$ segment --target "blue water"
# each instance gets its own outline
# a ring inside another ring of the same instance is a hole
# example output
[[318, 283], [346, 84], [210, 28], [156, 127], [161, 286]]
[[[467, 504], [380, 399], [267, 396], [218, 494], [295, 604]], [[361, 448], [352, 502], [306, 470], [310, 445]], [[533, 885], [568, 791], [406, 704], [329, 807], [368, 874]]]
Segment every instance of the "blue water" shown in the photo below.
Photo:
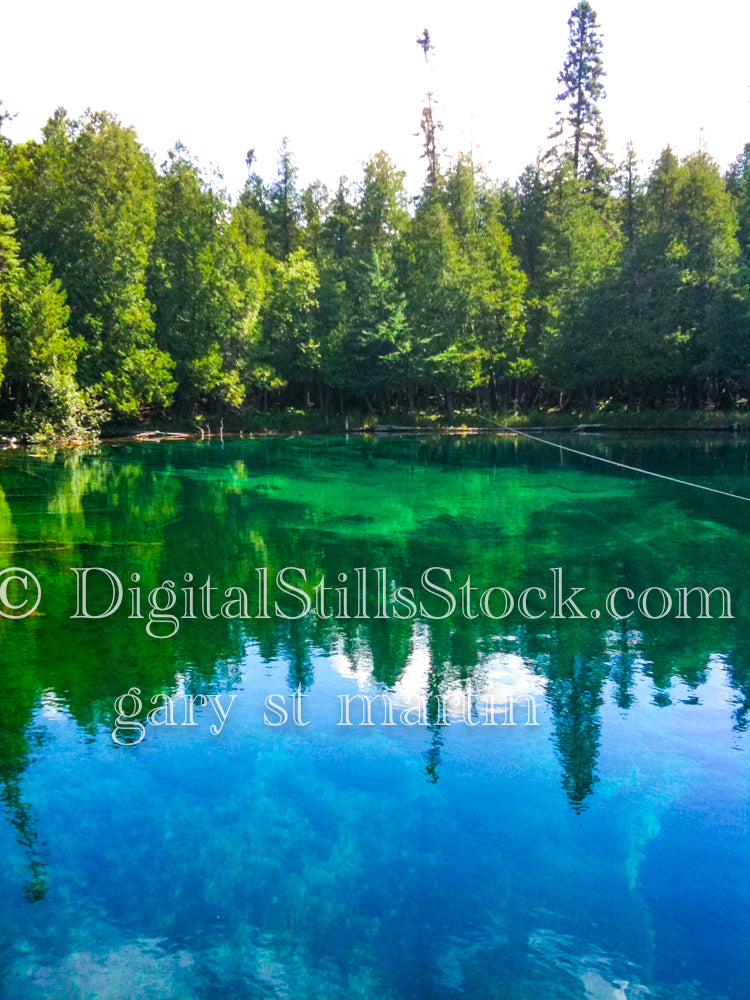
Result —
[[[520, 484], [523, 503], [508, 508], [508, 489], [488, 493], [506, 465], [464, 448], [458, 470], [450, 451], [407, 463], [395, 442], [378, 477], [379, 502], [349, 494], [353, 521], [330, 539], [333, 498], [319, 509], [334, 476], [347, 481], [347, 461], [362, 463], [362, 444], [328, 462], [331, 445], [236, 442], [222, 453], [183, 448], [65, 457], [9, 460], [3, 472], [9, 564], [35, 566], [50, 598], [45, 616], [4, 625], [0, 722], [4, 817], [0, 823], [0, 995], [4, 998], [430, 998], [437, 997], [715, 1000], [750, 996], [750, 868], [747, 737], [742, 710], [745, 626], [737, 568], [747, 546], [734, 507], [713, 509], [653, 486], [628, 539], [601, 513], [607, 495], [634, 512], [643, 501], [641, 481], [572, 468], [563, 481], [531, 453]], [[241, 582], [251, 533], [258, 565], [280, 552], [288, 565], [322, 565], [350, 550], [370, 565], [411, 566], [423, 545], [450, 508], [452, 522], [438, 565], [448, 565], [476, 536], [476, 519], [497, 520], [497, 549], [485, 543], [477, 573], [514, 547], [525, 554], [525, 584], [559, 553], [564, 528], [588, 509], [588, 533], [565, 543], [565, 553], [591, 545], [604, 579], [617, 586], [617, 561], [647, 562], [634, 578], [662, 564], [661, 584], [689, 559], [726, 568], [735, 591], [736, 622], [649, 622], [539, 630], [510, 619], [472, 632], [456, 620], [445, 635], [420, 619], [377, 634], [371, 624], [313, 634], [286, 624], [278, 634], [257, 634], [262, 622], [199, 622], [167, 641], [144, 639], [142, 622], [71, 622], [69, 565], [136, 566], [162, 580], [171, 567], [217, 565], [224, 580]], [[175, 726], [145, 725], [137, 746], [113, 742], [114, 699], [132, 685], [173, 698]], [[529, 695], [536, 704], [536, 726], [516, 701], [513, 725], [481, 725], [488, 695]], [[373, 726], [364, 726], [358, 701], [351, 706], [352, 726], [341, 725], [341, 697], [387, 693], [396, 724], [384, 726], [381, 702], [373, 704]], [[444, 720], [401, 715], [437, 686], [451, 700]], [[211, 705], [194, 708], [194, 726], [184, 725], [186, 693], [218, 695], [227, 715], [223, 727]], [[253, 518], [243, 518], [247, 476], [264, 478], [252, 495]], [[32, 498], [20, 496], [29, 470], [45, 473]], [[283, 726], [264, 702], [274, 694], [290, 714]], [[560, 507], [561, 490], [575, 493], [575, 505]], [[140, 533], [124, 558], [115, 547]], [[475, 711], [462, 717], [469, 688]], [[701, 530], [714, 552], [700, 553]], [[430, 504], [430, 524], [418, 520]]]

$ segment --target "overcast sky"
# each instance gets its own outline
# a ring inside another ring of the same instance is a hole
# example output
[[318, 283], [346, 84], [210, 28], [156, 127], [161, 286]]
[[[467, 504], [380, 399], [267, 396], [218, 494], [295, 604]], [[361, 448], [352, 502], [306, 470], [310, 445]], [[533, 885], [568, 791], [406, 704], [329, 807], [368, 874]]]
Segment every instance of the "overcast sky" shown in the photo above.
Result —
[[[417, 191], [424, 173], [417, 133], [426, 90], [433, 90], [444, 127], [440, 137], [448, 155], [471, 148], [494, 179], [514, 178], [542, 147], [555, 115], [556, 79], [565, 57], [571, 0], [541, 0], [524, 3], [388, 0], [365, 4], [350, 0], [234, 4], [223, 0], [206, 3], [133, 0], [126, 5], [90, 0], [8, 3], [3, 10], [0, 97], [17, 117], [5, 130], [15, 142], [34, 137], [58, 105], [75, 117], [87, 107], [114, 111], [160, 162], [177, 139], [205, 164], [220, 169], [233, 196], [245, 182], [245, 152], [254, 146], [258, 171], [269, 179], [274, 175], [277, 148], [285, 134], [296, 157], [302, 183], [318, 178], [334, 188], [340, 173], [358, 179], [363, 161], [382, 147], [406, 173], [408, 188]], [[661, 0], [594, 0], [604, 44], [607, 96], [601, 108], [610, 150], [619, 160], [629, 139], [647, 166], [668, 142], [680, 156], [696, 150], [702, 142], [724, 169], [750, 138], [750, 3], [731, 0], [665, 2]], [[415, 40], [426, 25], [436, 48], [429, 67]]]

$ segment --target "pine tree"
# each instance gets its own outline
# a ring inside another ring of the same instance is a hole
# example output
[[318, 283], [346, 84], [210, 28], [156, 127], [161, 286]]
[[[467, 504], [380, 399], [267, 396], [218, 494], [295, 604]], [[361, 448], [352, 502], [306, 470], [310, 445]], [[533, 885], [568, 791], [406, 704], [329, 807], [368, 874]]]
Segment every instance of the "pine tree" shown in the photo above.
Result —
[[265, 248], [274, 259], [284, 261], [300, 246], [303, 214], [303, 200], [297, 188], [298, 172], [293, 154], [289, 146], [288, 139], [284, 137], [278, 152], [278, 164], [276, 180], [267, 187], [259, 175], [252, 170], [255, 154], [255, 149], [249, 150], [246, 159], [248, 176], [245, 187], [239, 199], [240, 204], [252, 209], [262, 219], [266, 232]]
[[[436, 103], [432, 91], [428, 91], [425, 108], [423, 108], [420, 128], [423, 138], [423, 149], [422, 158], [427, 159], [427, 174], [425, 184], [425, 191], [436, 189], [440, 178], [437, 133], [443, 129], [442, 123], [435, 118]], [[425, 28], [422, 36], [417, 39], [417, 43], [423, 50], [426, 63], [429, 63], [429, 54], [435, 49], [431, 41], [429, 31]]]
[[557, 143], [549, 152], [560, 163], [568, 159], [572, 164], [575, 176], [587, 182], [592, 189], [599, 189], [604, 186], [611, 170], [611, 165], [607, 154], [601, 113], [598, 102], [606, 97], [603, 81], [605, 74], [601, 57], [602, 42], [595, 12], [587, 0], [582, 0], [571, 13], [568, 23], [569, 31], [568, 51], [558, 81], [563, 87], [556, 100], [566, 107], [560, 114], [555, 131], [550, 138], [562, 141], [562, 156]]
[[727, 189], [733, 199], [737, 213], [738, 223], [737, 235], [744, 265], [750, 272], [750, 143], [746, 143], [742, 152], [731, 166], [725, 178]]

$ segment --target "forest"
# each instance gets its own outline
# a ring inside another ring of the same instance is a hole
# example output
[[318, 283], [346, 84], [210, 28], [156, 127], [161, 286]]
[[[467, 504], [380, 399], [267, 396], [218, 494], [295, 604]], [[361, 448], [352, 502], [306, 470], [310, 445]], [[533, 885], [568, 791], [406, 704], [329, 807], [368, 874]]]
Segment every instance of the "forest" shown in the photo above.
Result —
[[[406, 193], [404, 174], [383, 150], [373, 155], [355, 182], [342, 176], [334, 192], [318, 181], [300, 189], [292, 148], [282, 141], [276, 177], [268, 182], [254, 171], [254, 150], [247, 153], [247, 183], [236, 200], [179, 143], [158, 167], [135, 133], [110, 113], [88, 111], [76, 120], [59, 108], [45, 124], [41, 140], [13, 144], [2, 132], [9, 115], [0, 105], [0, 422], [25, 437], [83, 439], [106, 429], [167, 420], [186, 426], [225, 419], [236, 428], [251, 413], [316, 411], [326, 415], [437, 412], [451, 422], [460, 412], [625, 411], [678, 408], [743, 411], [750, 397], [750, 142], [725, 174], [704, 148], [681, 157], [669, 147], [644, 171], [632, 144], [619, 164], [607, 150], [602, 111], [605, 77], [601, 32], [594, 9], [584, 0], [570, 13], [567, 55], [558, 78], [557, 120], [540, 153], [515, 182], [494, 182], [470, 154], [441, 152], [439, 104], [427, 93], [419, 122], [425, 175], [416, 199]], [[427, 29], [417, 41], [428, 59], [432, 45]]]

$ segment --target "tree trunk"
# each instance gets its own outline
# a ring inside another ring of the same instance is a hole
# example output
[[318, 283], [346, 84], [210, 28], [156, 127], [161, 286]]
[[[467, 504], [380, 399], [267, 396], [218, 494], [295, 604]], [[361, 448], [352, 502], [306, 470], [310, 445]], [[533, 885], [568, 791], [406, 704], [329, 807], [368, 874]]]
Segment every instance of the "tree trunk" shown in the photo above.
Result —
[[454, 409], [453, 396], [451, 391], [447, 391], [444, 395], [444, 412], [445, 418], [452, 421], [454, 417]]

